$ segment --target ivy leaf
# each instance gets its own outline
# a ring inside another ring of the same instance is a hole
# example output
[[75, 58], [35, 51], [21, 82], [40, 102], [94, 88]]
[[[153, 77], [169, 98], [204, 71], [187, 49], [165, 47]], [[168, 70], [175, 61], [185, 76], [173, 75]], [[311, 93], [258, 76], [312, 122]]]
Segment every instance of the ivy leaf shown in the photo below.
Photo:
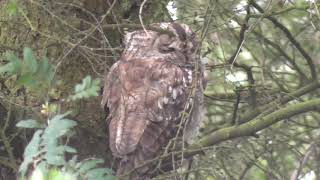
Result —
[[44, 128], [45, 126], [45, 125], [38, 122], [38, 121], [31, 119], [27, 119], [29, 120], [23, 120], [17, 123], [16, 126], [22, 128]]

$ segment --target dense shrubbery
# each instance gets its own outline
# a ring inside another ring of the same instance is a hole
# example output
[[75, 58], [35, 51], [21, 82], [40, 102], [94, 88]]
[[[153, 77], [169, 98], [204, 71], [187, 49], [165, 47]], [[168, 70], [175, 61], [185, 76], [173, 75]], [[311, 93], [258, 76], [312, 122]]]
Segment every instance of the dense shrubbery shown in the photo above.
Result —
[[[77, 150], [67, 145], [69, 139], [72, 135], [72, 130], [77, 124], [76, 122], [67, 118], [69, 112], [60, 115], [56, 108], [50, 108], [51, 104], [47, 102], [43, 107], [42, 112], [48, 119], [33, 120], [35, 119], [22, 120], [17, 123], [16, 127], [34, 129], [35, 131], [31, 140], [24, 150], [23, 159], [19, 169], [19, 175], [21, 179], [29, 179], [34, 180], [38, 179], [49, 180], [67, 180], [86, 179], [99, 180], [114, 179], [111, 169], [105, 168], [100, 168], [99, 165], [105, 162], [101, 159], [90, 158], [78, 162], [76, 154]], [[18, 89], [22, 87], [26, 88], [28, 92], [35, 92], [39, 98], [46, 98], [40, 96], [49, 95], [43, 92], [50, 92], [54, 85], [53, 79], [54, 73], [54, 68], [49, 64], [48, 60], [45, 56], [39, 59], [37, 59], [31, 49], [25, 48], [23, 51], [23, 59], [19, 59], [17, 56], [10, 52], [6, 52], [6, 59], [8, 62], [0, 67], [0, 72], [9, 79], [12, 79], [12, 86]], [[92, 80], [90, 76], [86, 76], [83, 80], [81, 84], [76, 85], [74, 93], [65, 100], [70, 101], [75, 101], [80, 99], [89, 98], [93, 96], [97, 96], [100, 89], [100, 82], [98, 79]], [[66, 159], [67, 154], [71, 154], [71, 158]]]

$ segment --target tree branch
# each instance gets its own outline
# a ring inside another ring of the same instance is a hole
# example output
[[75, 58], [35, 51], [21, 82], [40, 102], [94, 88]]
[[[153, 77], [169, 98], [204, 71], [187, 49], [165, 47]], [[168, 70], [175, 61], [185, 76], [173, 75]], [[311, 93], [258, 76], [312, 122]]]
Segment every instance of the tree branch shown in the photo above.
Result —
[[280, 99], [276, 99], [276, 100], [269, 103], [268, 104], [257, 108], [253, 111], [249, 111], [239, 118], [239, 122], [240, 124], [246, 122], [247, 122], [256, 117], [259, 115], [259, 116], [263, 116], [269, 114], [274, 111], [279, 107], [277, 106], [283, 105], [292, 100], [298, 98], [303, 95], [312, 91], [319, 88], [320, 87], [320, 83], [317, 81], [315, 81], [295, 91], [288, 94], [282, 98]]
[[[266, 18], [271, 21], [274, 25], [284, 32], [284, 33], [292, 44], [296, 47], [301, 54], [306, 60], [309, 66], [311, 72], [312, 80], [317, 79], [317, 73], [316, 68], [311, 57], [310, 56], [302, 47], [298, 41], [296, 40], [288, 29], [274, 18], [270, 16], [267, 16]], [[253, 0], [251, 0], [251, 4], [261, 13], [264, 13], [264, 10]]]
[[237, 126], [234, 126], [221, 129], [201, 138], [197, 143], [192, 145], [189, 149], [200, 149], [203, 147], [211, 146], [224, 141], [238, 137], [249, 136], [274, 124], [284, 119], [287, 119], [293, 116], [310, 111], [319, 110], [320, 104], [320, 99], [312, 100], [291, 105], [269, 114], [263, 117], [258, 117], [253, 120]]
[[[269, 114], [263, 117], [258, 117], [250, 121], [243, 124], [225, 128], [216, 131], [199, 139], [196, 143], [192, 144], [189, 148], [183, 151], [183, 157], [186, 158], [191, 157], [195, 155], [200, 154], [206, 149], [221, 142], [229, 140], [236, 138], [247, 136], [251, 136], [257, 132], [267, 128], [276, 123], [284, 119], [292, 118], [290, 117], [306, 112], [319, 110], [320, 104], [320, 98], [308, 101], [290, 105], [279, 110]], [[159, 157], [145, 163], [140, 167], [147, 165], [152, 162], [153, 162], [159, 158], [164, 159], [163, 164], [166, 168], [163, 169], [169, 169], [168, 166], [172, 164], [171, 158], [176, 155], [175, 159], [181, 158], [182, 151], [173, 151], [175, 152], [165, 154], [165, 155]]]

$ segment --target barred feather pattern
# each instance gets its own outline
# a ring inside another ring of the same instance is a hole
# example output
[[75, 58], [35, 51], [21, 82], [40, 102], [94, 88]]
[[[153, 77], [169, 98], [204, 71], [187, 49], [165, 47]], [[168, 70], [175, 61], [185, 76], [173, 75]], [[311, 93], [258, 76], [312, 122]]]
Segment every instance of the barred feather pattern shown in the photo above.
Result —
[[[101, 105], [109, 110], [109, 144], [114, 156], [119, 157], [120, 161], [116, 175], [122, 176], [126, 175], [127, 179], [149, 179], [152, 168], [151, 164], [143, 166], [144, 163], [160, 155], [163, 150], [171, 139], [176, 136], [178, 127], [181, 123], [182, 115], [184, 111], [191, 111], [186, 126], [186, 140], [190, 139], [200, 122], [203, 105], [203, 92], [204, 86], [203, 67], [197, 69], [199, 79], [195, 80], [196, 75], [195, 70], [195, 63], [196, 59], [195, 52], [197, 44], [194, 33], [187, 25], [174, 23], [159, 23], [153, 25], [173, 32], [176, 36], [172, 37], [168, 35], [149, 30], [145, 31], [141, 30], [127, 33], [125, 37], [125, 48], [120, 59], [111, 68], [105, 79], [105, 83]], [[192, 96], [193, 88], [197, 88]]]

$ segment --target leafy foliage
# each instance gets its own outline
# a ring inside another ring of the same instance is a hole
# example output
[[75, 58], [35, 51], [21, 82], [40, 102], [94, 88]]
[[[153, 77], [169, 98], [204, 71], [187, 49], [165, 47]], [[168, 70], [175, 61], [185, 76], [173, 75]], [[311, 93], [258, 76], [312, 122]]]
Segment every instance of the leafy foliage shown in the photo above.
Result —
[[16, 55], [11, 52], [6, 52], [6, 59], [9, 62], [0, 67], [0, 74], [6, 74], [10, 76], [17, 76], [16, 85], [19, 87], [23, 86], [31, 90], [40, 91], [46, 91], [50, 85], [54, 75], [53, 67], [49, 63], [48, 58], [44, 56], [43, 58], [37, 59], [34, 54], [30, 48], [24, 48], [23, 53], [23, 60], [20, 60]]
[[[34, 134], [32, 139], [25, 149], [24, 155], [24, 160], [20, 166], [19, 171], [23, 178], [27, 173], [31, 164], [35, 167], [30, 179], [36, 179], [40, 177], [43, 179], [55, 179], [59, 180], [64, 179], [104, 179], [114, 179], [111, 169], [105, 168], [98, 168], [97, 165], [105, 162], [101, 159], [88, 159], [78, 162], [76, 160], [76, 156], [69, 161], [66, 161], [65, 156], [66, 153], [77, 153], [76, 149], [62, 143], [62, 138], [71, 134], [72, 128], [78, 124], [74, 121], [66, 118], [69, 113], [55, 115], [49, 122], [46, 128], [37, 130]], [[20, 121], [17, 125], [18, 127], [31, 128], [43, 128], [44, 125], [37, 122], [37, 121], [29, 119], [29, 120]]]
[[84, 98], [88, 98], [94, 96], [98, 96], [98, 92], [100, 89], [100, 81], [101, 80], [97, 79], [92, 80], [91, 76], [87, 76], [82, 80], [82, 84], [77, 84], [75, 87], [75, 94], [71, 96], [70, 97], [71, 100], [75, 100]]
[[35, 120], [31, 119], [27, 120], [24, 120], [17, 123], [16, 126], [22, 128], [44, 128], [44, 125]]

